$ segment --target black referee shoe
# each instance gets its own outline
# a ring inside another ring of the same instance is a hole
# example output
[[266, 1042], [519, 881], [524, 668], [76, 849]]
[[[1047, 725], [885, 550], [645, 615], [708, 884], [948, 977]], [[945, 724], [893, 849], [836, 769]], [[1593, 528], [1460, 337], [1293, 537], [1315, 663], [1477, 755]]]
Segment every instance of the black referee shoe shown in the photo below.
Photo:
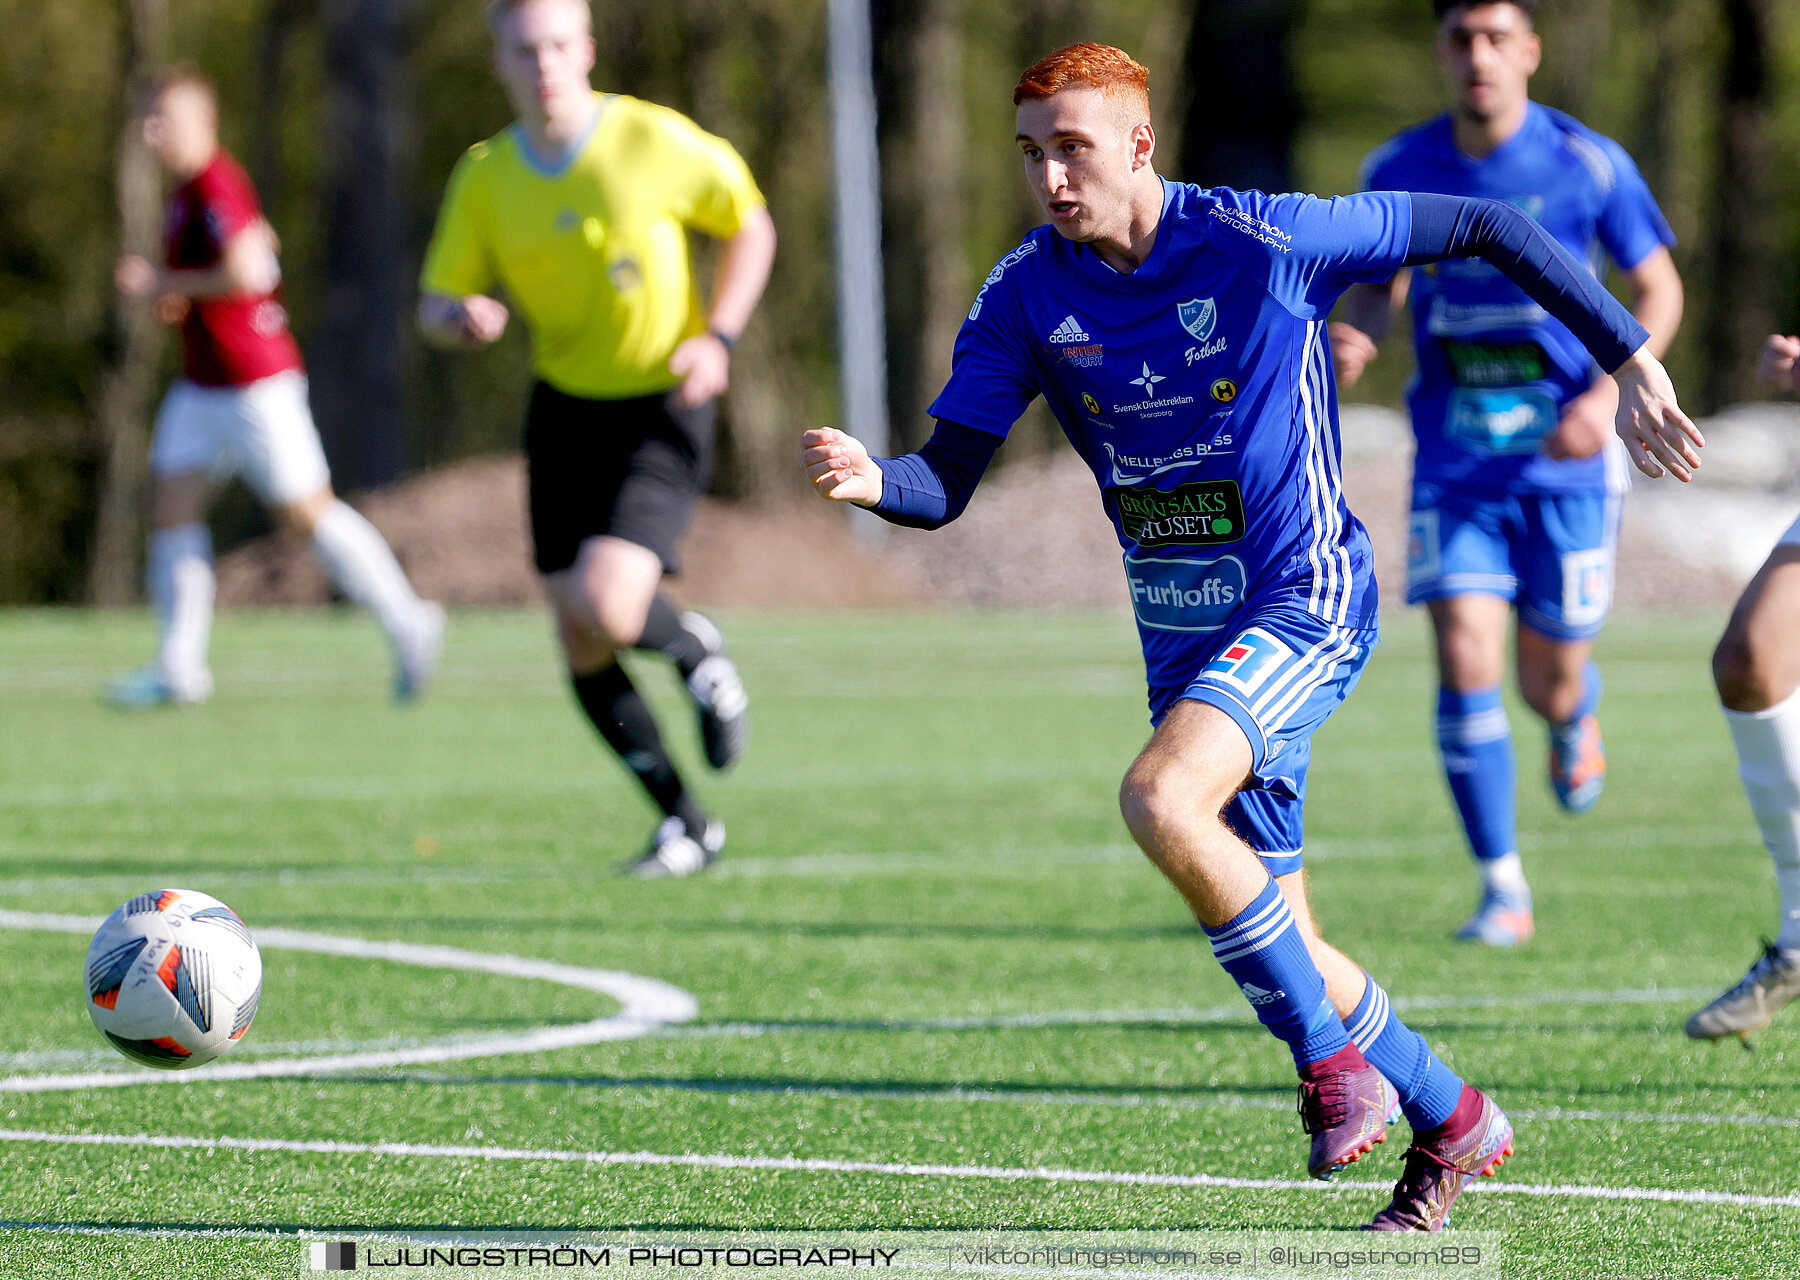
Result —
[[638, 858], [621, 865], [619, 869], [621, 875], [637, 878], [683, 877], [699, 873], [718, 859], [725, 841], [725, 827], [721, 821], [711, 818], [697, 837], [691, 834], [681, 818], [671, 815], [658, 826], [646, 851]]
[[701, 640], [708, 654], [686, 679], [687, 688], [697, 708], [705, 753], [709, 764], [716, 770], [725, 770], [742, 754], [749, 737], [748, 699], [738, 670], [726, 654], [723, 637], [715, 625], [699, 613], [689, 612], [680, 617], [683, 628]]

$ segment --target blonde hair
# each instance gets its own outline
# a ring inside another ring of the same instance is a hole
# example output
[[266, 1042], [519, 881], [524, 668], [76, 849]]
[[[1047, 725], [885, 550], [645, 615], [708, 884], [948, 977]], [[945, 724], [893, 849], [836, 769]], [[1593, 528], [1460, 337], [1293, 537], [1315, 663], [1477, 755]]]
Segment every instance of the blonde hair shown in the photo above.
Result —
[[213, 81], [196, 66], [189, 63], [181, 63], [164, 68], [153, 75], [146, 86], [144, 99], [146, 107], [154, 103], [166, 93], [177, 88], [191, 89], [202, 97], [216, 117], [218, 113], [218, 91]]
[[[497, 36], [500, 23], [506, 15], [529, 4], [545, 2], [542, 0], [487, 0], [484, 13], [484, 21], [491, 35]], [[592, 14], [590, 0], [563, 0], [563, 2], [578, 5], [581, 9], [591, 31], [592, 25]]]

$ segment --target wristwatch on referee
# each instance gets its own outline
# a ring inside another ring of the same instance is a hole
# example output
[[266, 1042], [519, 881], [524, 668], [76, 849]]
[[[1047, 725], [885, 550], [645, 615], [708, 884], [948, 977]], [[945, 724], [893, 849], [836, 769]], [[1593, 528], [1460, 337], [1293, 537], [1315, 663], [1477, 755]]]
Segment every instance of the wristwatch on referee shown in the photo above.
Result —
[[709, 327], [708, 333], [716, 339], [730, 353], [734, 353], [740, 338], [727, 334], [716, 327]]

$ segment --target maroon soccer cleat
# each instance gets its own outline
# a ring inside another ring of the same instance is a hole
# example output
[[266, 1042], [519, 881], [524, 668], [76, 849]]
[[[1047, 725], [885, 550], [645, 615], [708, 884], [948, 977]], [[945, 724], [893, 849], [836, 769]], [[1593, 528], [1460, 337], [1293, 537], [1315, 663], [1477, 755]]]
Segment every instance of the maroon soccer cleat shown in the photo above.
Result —
[[1298, 1107], [1304, 1131], [1312, 1136], [1307, 1169], [1312, 1178], [1327, 1180], [1386, 1140], [1386, 1119], [1396, 1099], [1391, 1086], [1352, 1044], [1329, 1058], [1302, 1068]]
[[1377, 1214], [1365, 1230], [1441, 1232], [1455, 1198], [1476, 1176], [1492, 1177], [1513, 1152], [1514, 1130], [1504, 1113], [1485, 1095], [1465, 1084], [1463, 1097], [1451, 1119], [1437, 1130], [1419, 1133], [1405, 1155], [1404, 1171], [1395, 1188], [1392, 1202]]

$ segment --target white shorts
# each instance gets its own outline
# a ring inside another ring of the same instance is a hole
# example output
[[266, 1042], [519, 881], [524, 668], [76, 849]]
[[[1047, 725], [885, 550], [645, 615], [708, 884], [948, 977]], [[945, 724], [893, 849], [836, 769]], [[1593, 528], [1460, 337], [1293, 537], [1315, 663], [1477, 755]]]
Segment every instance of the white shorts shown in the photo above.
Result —
[[298, 370], [288, 370], [242, 386], [202, 386], [182, 378], [171, 387], [158, 412], [150, 452], [150, 469], [153, 477], [205, 470], [217, 480], [239, 475], [266, 505], [285, 506], [319, 491], [329, 483], [328, 467], [310, 411], [306, 376]]

